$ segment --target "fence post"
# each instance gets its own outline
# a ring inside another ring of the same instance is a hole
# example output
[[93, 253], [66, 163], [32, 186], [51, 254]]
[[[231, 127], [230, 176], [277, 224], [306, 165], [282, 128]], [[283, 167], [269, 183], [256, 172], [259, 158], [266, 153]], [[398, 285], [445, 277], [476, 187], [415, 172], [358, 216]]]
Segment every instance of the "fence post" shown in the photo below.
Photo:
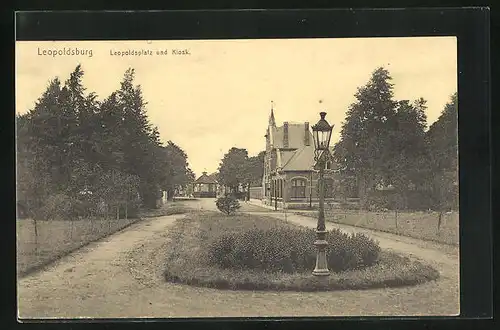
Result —
[[398, 211], [396, 208], [395, 213], [395, 226], [397, 230], [398, 227]]
[[285, 217], [285, 222], [287, 222], [287, 214], [285, 202], [283, 200], [283, 209]]
[[35, 219], [33, 219], [34, 223], [35, 242], [35, 254], [38, 255], [38, 235], [37, 220]]
[[440, 230], [442, 219], [442, 211], [440, 211], [438, 215], [438, 219], [437, 230], [439, 234]]

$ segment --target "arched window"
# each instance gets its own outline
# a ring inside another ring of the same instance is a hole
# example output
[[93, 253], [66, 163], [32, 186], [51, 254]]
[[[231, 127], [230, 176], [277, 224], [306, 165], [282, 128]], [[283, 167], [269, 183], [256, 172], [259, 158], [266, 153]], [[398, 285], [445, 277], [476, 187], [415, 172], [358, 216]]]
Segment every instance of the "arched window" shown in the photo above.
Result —
[[306, 179], [300, 178], [295, 178], [297, 179], [292, 179], [291, 184], [292, 185], [291, 196], [293, 198], [305, 198], [306, 196], [306, 187], [307, 183]]

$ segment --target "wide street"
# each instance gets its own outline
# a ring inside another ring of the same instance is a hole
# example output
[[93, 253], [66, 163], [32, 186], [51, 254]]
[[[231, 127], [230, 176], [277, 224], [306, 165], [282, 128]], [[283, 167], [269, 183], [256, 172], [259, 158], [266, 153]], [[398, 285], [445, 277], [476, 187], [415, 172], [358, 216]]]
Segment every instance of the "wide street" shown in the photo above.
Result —
[[[441, 272], [440, 280], [412, 287], [355, 291], [318, 292], [314, 293], [280, 292], [226, 291], [168, 283], [162, 278], [164, 251], [168, 250], [168, 242], [165, 238], [167, 231], [176, 219], [181, 219], [183, 215], [148, 218], [102, 240], [91, 244], [63, 258], [44, 269], [18, 280], [19, 318], [79, 318], [206, 317], [323, 316], [390, 316], [455, 315], [459, 313], [459, 281], [458, 248], [375, 231], [328, 223], [329, 228], [335, 226], [347, 231], [364, 232], [380, 242], [380, 246], [428, 262]], [[315, 227], [315, 219], [278, 211], [273, 211], [242, 202], [242, 211], [268, 215], [301, 225]], [[198, 201], [185, 202], [196, 209], [203, 210], [215, 210], [214, 199], [202, 199]]]

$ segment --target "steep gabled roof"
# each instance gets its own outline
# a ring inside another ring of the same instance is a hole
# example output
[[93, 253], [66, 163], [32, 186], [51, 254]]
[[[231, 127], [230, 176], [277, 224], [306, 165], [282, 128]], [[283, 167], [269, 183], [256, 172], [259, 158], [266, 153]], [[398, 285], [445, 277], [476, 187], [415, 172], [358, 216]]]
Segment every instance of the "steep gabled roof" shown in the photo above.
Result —
[[287, 150], [279, 150], [279, 151], [281, 155], [281, 163], [277, 165], [280, 167], [282, 167], [289, 162], [289, 161], [293, 156], [296, 152], [294, 149], [293, 151]]
[[[282, 170], [285, 171], [308, 171], [313, 169], [316, 162], [314, 158], [314, 153], [315, 149], [314, 146], [306, 146], [292, 152], [293, 153], [286, 163], [285, 161]], [[331, 147], [329, 151], [333, 152], [333, 147]], [[334, 163], [333, 167], [336, 168], [336, 166]]]
[[315, 162], [314, 159], [314, 146], [305, 146], [295, 151], [294, 151], [292, 155], [282, 168], [283, 171], [307, 171], [312, 170]]
[[[304, 123], [299, 124], [293, 123], [289, 123], [288, 128], [288, 147], [298, 149], [305, 146], [305, 128]], [[272, 145], [276, 148], [283, 148], [284, 129], [283, 126], [271, 128], [271, 141]], [[313, 137], [311, 132], [309, 130], [309, 140], [311, 145], [313, 142]]]
[[217, 182], [213, 177], [209, 176], [208, 176], [206, 172], [202, 172], [204, 173], [195, 181], [195, 183], [204, 184], [216, 184]]
[[218, 181], [217, 176], [217, 172], [213, 172], [215, 173], [210, 173], [212, 174], [208, 175], [209, 178], [213, 180], [213, 181], [217, 183]]

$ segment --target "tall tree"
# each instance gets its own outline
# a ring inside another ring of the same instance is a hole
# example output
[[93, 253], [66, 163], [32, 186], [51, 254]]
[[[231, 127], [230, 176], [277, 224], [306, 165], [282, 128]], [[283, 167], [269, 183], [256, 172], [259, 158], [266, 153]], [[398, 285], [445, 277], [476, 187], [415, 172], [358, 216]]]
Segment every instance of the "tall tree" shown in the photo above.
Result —
[[458, 111], [457, 92], [451, 96], [450, 101], [446, 104], [440, 116], [436, 122], [431, 125], [426, 135], [428, 151], [428, 176], [433, 193], [433, 197], [436, 202], [435, 208], [442, 210], [458, 209]]
[[426, 147], [425, 140], [426, 118], [426, 102], [422, 97], [411, 104], [408, 100], [399, 101], [397, 105], [396, 114], [390, 124], [389, 131], [392, 136], [390, 140], [390, 150], [391, 154], [387, 161], [386, 182], [391, 183], [396, 189], [398, 196], [398, 204], [394, 207], [406, 209], [408, 206], [408, 189], [413, 186], [421, 186], [424, 172]]
[[[171, 155], [161, 144], [158, 130], [149, 123], [146, 112], [146, 105], [140, 86], [134, 85], [134, 69], [126, 70], [120, 89], [101, 102], [94, 93], [85, 93], [83, 82], [84, 72], [79, 64], [63, 85], [57, 77], [51, 81], [46, 90], [29, 112], [16, 118], [17, 130], [17, 158], [18, 196], [32, 211], [40, 210], [51, 195], [58, 195], [72, 201], [83, 199], [93, 205], [104, 202], [116, 207], [117, 213], [124, 207], [126, 214], [131, 203], [135, 203], [138, 190], [144, 206], [155, 206], [160, 187], [169, 182], [182, 181], [176, 177], [191, 177], [186, 159], [187, 155], [180, 149]], [[175, 173], [174, 178], [169, 177], [171, 167]]]
[[221, 183], [231, 188], [232, 191], [237, 192], [239, 191], [239, 185], [247, 183], [249, 178], [247, 168], [248, 170], [248, 153], [246, 149], [239, 148], [233, 147], [225, 154], [219, 166], [219, 171], [218, 178]]
[[18, 163], [22, 163], [27, 166], [20, 168], [28, 172], [21, 173], [27, 178], [30, 177], [30, 183], [27, 187], [26, 194], [32, 194], [32, 202], [39, 206], [48, 195], [50, 191], [60, 190], [66, 178], [62, 175], [64, 171], [63, 159], [67, 141], [63, 137], [61, 133], [62, 124], [59, 117], [61, 110], [60, 100], [61, 96], [61, 82], [56, 78], [50, 82], [47, 89], [35, 104], [35, 107], [26, 114], [18, 117], [17, 143], [18, 147]]
[[156, 162], [156, 158], [162, 153], [158, 150], [159, 144], [157, 132], [149, 123], [146, 111], [146, 103], [143, 98], [142, 91], [140, 86], [134, 86], [134, 81], [135, 73], [133, 69], [128, 69], [125, 73], [122, 81], [121, 86], [116, 95], [118, 106], [121, 111], [122, 129], [121, 143], [124, 154], [124, 171], [133, 175], [139, 176], [140, 180], [140, 192], [143, 203], [149, 207], [155, 207], [157, 199], [160, 197], [160, 183], [157, 176], [159, 172]]
[[168, 174], [166, 178], [166, 189], [168, 193], [169, 198], [173, 197], [175, 191], [180, 188], [185, 187], [190, 182], [194, 181], [194, 174], [189, 168], [187, 160], [187, 155], [182, 148], [181, 148], [172, 141], [168, 141], [166, 148], [165, 146], [167, 164], [167, 168]]
[[385, 68], [379, 68], [374, 71], [370, 80], [366, 85], [358, 89], [355, 95], [356, 101], [349, 108], [341, 130], [341, 137], [334, 149], [334, 155], [345, 176], [355, 175], [359, 184], [359, 192], [362, 206], [366, 206], [368, 189], [371, 189], [388, 174], [387, 161], [391, 156], [391, 150], [390, 145], [391, 135], [387, 125], [395, 120], [397, 103], [393, 99], [393, 87], [390, 74]]
[[73, 174], [72, 171], [87, 161], [86, 157], [89, 152], [91, 144], [91, 138], [90, 136], [92, 128], [87, 126], [92, 117], [90, 113], [93, 109], [89, 109], [85, 95], [85, 89], [82, 81], [84, 72], [79, 64], [66, 81], [64, 87], [62, 88], [60, 101], [61, 107], [61, 111], [58, 117], [59, 122], [58, 127], [60, 136], [61, 150], [65, 150], [62, 154], [61, 161], [64, 170], [65, 180], [69, 183]]
[[262, 183], [262, 178], [264, 171], [264, 163], [265, 151], [261, 151], [255, 156], [249, 157], [248, 159], [246, 171], [247, 171], [247, 180], [248, 184], [256, 186], [260, 186]]

